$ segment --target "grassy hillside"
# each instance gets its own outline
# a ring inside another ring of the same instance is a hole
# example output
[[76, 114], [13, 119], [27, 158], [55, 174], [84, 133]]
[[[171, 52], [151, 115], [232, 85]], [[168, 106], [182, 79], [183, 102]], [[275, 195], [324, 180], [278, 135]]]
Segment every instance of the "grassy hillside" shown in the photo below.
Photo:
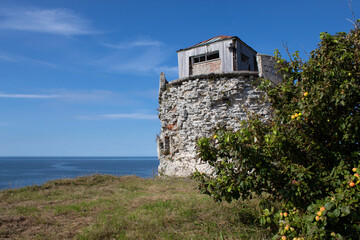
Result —
[[229, 204], [225, 203], [214, 203], [208, 196], [198, 193], [195, 182], [188, 179], [159, 178], [145, 179], [134, 176], [117, 177], [108, 175], [95, 175], [72, 179], [67, 179], [52, 181], [40, 186], [34, 186], [19, 189], [0, 191], [0, 239], [266, 239], [267, 231], [254, 222], [258, 215], [257, 200]]

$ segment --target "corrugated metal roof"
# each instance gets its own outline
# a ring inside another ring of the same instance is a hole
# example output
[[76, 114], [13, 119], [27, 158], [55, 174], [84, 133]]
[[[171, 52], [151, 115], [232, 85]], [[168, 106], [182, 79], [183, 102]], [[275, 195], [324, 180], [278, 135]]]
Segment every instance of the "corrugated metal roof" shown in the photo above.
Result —
[[186, 50], [197, 47], [212, 43], [223, 40], [235, 38], [237, 37], [230, 36], [220, 35], [221, 36], [217, 36], [201, 42], [197, 44], [183, 49], [179, 49], [177, 52], [183, 51]]
[[190, 47], [190, 48], [193, 47], [200, 46], [215, 42], [221, 40], [229, 39], [234, 38], [234, 36], [230, 36], [220, 35], [221, 36], [217, 36], [201, 42], [197, 44]]
[[182, 51], [187, 50], [201, 46], [202, 46], [219, 41], [230, 39], [235, 39], [237, 40], [254, 51], [255, 53], [256, 51], [244, 42], [239, 38], [236, 36], [232, 36], [220, 35], [201, 42], [197, 44], [187, 48], [181, 49], [176, 52], [178, 52]]

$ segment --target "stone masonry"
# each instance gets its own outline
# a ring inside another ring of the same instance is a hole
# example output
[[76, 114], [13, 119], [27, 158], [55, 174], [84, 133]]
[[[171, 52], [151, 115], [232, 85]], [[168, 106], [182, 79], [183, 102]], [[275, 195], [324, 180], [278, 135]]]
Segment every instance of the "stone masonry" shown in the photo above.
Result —
[[[238, 129], [241, 120], [247, 119], [247, 112], [255, 112], [261, 115], [265, 118], [268, 118], [269, 105], [262, 101], [264, 93], [257, 89], [255, 82], [261, 73], [252, 71], [240, 71], [228, 73], [212, 73], [200, 75], [196, 75], [185, 78], [167, 82], [163, 73], [160, 77], [159, 106], [159, 118], [161, 122], [161, 131], [157, 139], [158, 155], [160, 162], [158, 171], [160, 175], [177, 176], [190, 176], [196, 169], [202, 172], [211, 173], [210, 166], [200, 161], [196, 151], [196, 141], [204, 136], [211, 136], [213, 128], [220, 124], [224, 124], [233, 129]], [[269, 71], [269, 63], [266, 58], [264, 61], [267, 65], [267, 71]]]

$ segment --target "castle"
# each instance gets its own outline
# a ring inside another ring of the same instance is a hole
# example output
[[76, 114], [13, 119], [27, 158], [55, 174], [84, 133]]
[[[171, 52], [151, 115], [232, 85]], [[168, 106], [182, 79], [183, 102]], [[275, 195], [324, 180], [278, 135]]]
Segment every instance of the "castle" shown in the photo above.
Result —
[[260, 54], [242, 41], [238, 37], [226, 36], [218, 36], [178, 51], [179, 79], [168, 82], [165, 77], [164, 73], [160, 73], [159, 100], [159, 118], [161, 122], [161, 131], [157, 138], [157, 150], [160, 163], [158, 171], [160, 175], [179, 176], [190, 176], [196, 169], [201, 172], [210, 173], [211, 169], [208, 165], [200, 161], [196, 151], [196, 141], [203, 136], [210, 136], [214, 127], [221, 123], [235, 130], [239, 128], [240, 122], [248, 117], [246, 111], [255, 112], [265, 118], [269, 118], [269, 105], [262, 101], [263, 92], [257, 89], [255, 82], [258, 77], [266, 78], [275, 82], [280, 81], [274, 70], [274, 58], [268, 55]]

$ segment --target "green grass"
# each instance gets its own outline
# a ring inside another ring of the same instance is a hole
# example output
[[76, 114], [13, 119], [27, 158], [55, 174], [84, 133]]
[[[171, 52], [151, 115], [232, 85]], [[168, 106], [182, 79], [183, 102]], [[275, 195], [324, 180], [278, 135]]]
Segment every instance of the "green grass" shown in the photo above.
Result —
[[249, 200], [245, 202], [221, 203], [216, 203], [208, 196], [200, 194], [196, 189], [196, 183], [190, 179], [164, 178], [145, 179], [133, 176], [118, 177], [107, 175], [94, 175], [78, 178], [52, 181], [40, 186], [34, 186], [19, 189], [0, 191], [0, 239], [143, 239], [267, 239], [269, 234], [267, 230], [260, 227], [256, 220], [259, 214], [258, 199]]

